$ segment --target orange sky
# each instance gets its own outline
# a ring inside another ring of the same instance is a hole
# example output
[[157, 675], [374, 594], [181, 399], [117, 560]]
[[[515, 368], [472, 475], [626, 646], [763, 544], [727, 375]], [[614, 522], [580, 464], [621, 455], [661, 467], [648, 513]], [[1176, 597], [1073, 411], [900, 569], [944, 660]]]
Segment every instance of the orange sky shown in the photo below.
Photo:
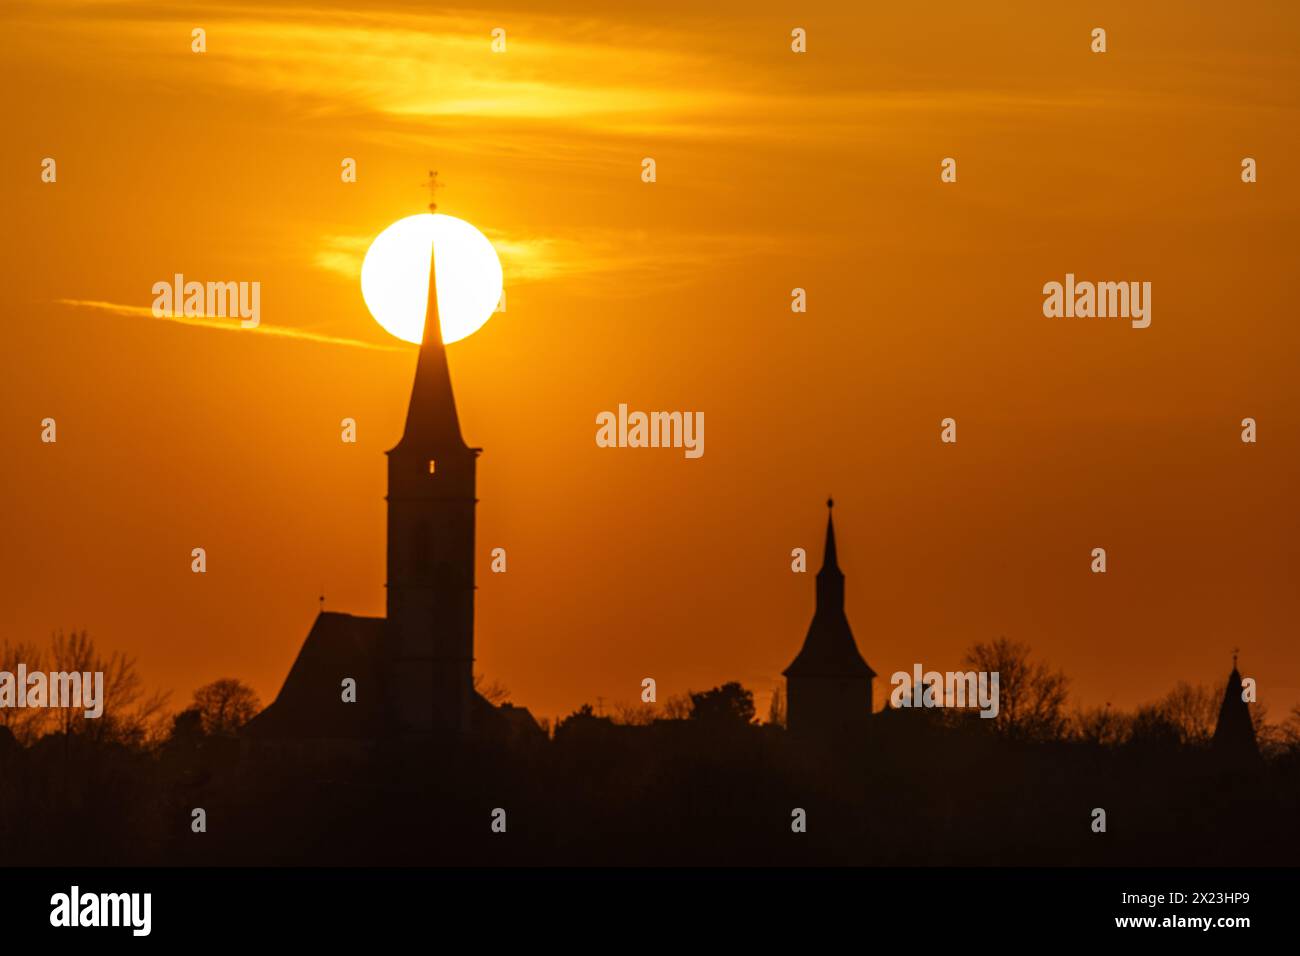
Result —
[[[1071, 676], [1075, 702], [1129, 706], [1161, 695], [1178, 680], [1222, 680], [1235, 646], [1275, 720], [1300, 699], [1296, 648], [1300, 423], [1295, 372], [1300, 342], [1290, 281], [1297, 260], [1299, 11], [1289, 4], [929, 4], [913, 6], [658, 3], [642, 7], [579, 2], [546, 16], [512, 4], [470, 12], [378, 1], [358, 16], [335, 2], [189, 4], [7, 2], [0, 37], [4, 251], [0, 593], [9, 638], [30, 641], [73, 627], [139, 657], [146, 679], [185, 700], [198, 684], [238, 675], [271, 700], [309, 629], [323, 587], [330, 610], [383, 614], [385, 457], [400, 432], [416, 356], [373, 323], [356, 277], [367, 242], [390, 222], [423, 209], [425, 169], [440, 169], [440, 210], [474, 222], [498, 245], [509, 309], [449, 352], [465, 438], [480, 447], [477, 667], [541, 716], [637, 698], [642, 677], [656, 677], [661, 697], [738, 678], [757, 692], [759, 711], [801, 642], [812, 611], [813, 577], [789, 572], [791, 547], [820, 551], [826, 493], [834, 492], [850, 619], [883, 700], [891, 671], [956, 665], [965, 646], [1001, 635], [1024, 641]], [[261, 281], [263, 330], [226, 332], [145, 318], [152, 284], [180, 272], [193, 279]], [[596, 448], [594, 416], [625, 401], [634, 409], [704, 411], [706, 455]], [[1082, 279], [1151, 281], [1153, 324], [1043, 318], [1041, 287], [1069, 271]], [[508, 550], [508, 574], [487, 574], [489, 549]], [[959, 443], [939, 444], [939, 420], [957, 418]], [[1259, 420], [1259, 444], [1239, 442], [1242, 417]], [[1109, 573], [1089, 573], [1091, 548], [1108, 549]], [[1240, 183], [1241, 157], [1258, 159], [1259, 183]], [[1089, 52], [1092, 27], [1108, 29], [1109, 53]], [[808, 29], [808, 54], [788, 50], [793, 26]], [[943, 156], [958, 159], [958, 183], [939, 183]], [[341, 418], [358, 420], [358, 444], [339, 442]], [[341, 158], [357, 158], [359, 182], [340, 183]], [[38, 441], [44, 417], [58, 420], [58, 445]], [[208, 549], [208, 574], [189, 571], [194, 546]], [[808, 313], [790, 313], [793, 287], [808, 289]], [[189, 51], [194, 26], [208, 30], [208, 53]], [[58, 160], [58, 183], [39, 181], [45, 156]], [[382, 348], [273, 334], [290, 329]], [[656, 184], [639, 179], [644, 156], [658, 161]], [[491, 53], [492, 28], [506, 28], [507, 52]]]

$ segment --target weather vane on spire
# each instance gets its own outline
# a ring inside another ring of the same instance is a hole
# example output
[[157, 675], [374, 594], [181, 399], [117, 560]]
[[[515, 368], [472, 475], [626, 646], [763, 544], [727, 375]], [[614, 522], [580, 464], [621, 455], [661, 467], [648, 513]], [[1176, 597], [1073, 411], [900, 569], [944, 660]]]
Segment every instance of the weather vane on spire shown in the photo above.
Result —
[[[437, 181], [438, 173], [436, 170], [430, 170], [428, 176], [428, 181], [426, 185], [430, 192], [431, 200], [436, 200], [436, 190], [446, 185]], [[428, 207], [431, 213], [436, 212], [437, 206], [436, 201], [431, 201]]]

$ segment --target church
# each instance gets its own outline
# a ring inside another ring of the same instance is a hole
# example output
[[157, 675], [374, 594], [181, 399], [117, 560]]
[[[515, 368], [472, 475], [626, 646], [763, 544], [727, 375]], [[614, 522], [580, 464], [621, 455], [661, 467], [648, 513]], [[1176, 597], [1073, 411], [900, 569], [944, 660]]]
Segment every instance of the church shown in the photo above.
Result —
[[328, 752], [374, 740], [474, 736], [512, 737], [542, 733], [525, 709], [491, 704], [474, 690], [474, 640], [476, 467], [481, 449], [468, 446], [462, 437], [440, 324], [433, 253], [424, 328], [404, 431], [396, 445], [388, 452], [386, 618], [370, 618], [321, 610], [275, 701], [249, 723], [244, 734], [253, 741], [320, 744]]

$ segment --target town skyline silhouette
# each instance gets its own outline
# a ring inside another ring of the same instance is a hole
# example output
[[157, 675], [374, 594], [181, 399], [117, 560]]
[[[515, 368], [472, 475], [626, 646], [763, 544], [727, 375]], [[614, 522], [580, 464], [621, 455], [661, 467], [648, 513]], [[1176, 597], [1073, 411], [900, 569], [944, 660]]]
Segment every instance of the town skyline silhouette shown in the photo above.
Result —
[[[1279, 825], [1300, 774], [1300, 725], [1271, 729], [1263, 754], [1236, 655], [1212, 721], [1203, 691], [1175, 689], [1164, 701], [1128, 718], [1109, 711], [1066, 714], [1067, 679], [1006, 638], [977, 644], [968, 656], [971, 696], [955, 703], [938, 687], [919, 686], [874, 708], [874, 671], [863, 656], [845, 610], [846, 576], [839, 564], [833, 497], [829, 499], [810, 625], [784, 673], [786, 688], [760, 723], [751, 691], [735, 680], [661, 704], [652, 677], [642, 682], [644, 708], [615, 720], [585, 705], [552, 727], [495, 691], [486, 696], [475, 673], [476, 477], [480, 453], [463, 438], [440, 321], [436, 263], [431, 261], [424, 330], [402, 436], [388, 453], [388, 615], [366, 618], [322, 607], [278, 694], [264, 709], [238, 677], [216, 681], [157, 733], [166, 711], [155, 695], [127, 715], [120, 705], [103, 714], [35, 729], [0, 708], [0, 758], [21, 780], [73, 745], [83, 766], [114, 766], [125, 794], [148, 783], [159, 829], [125, 853], [136, 862], [252, 864], [275, 858], [308, 864], [671, 863], [1116, 863], [1154, 855], [1168, 863], [1229, 863], [1241, 852], [1187, 853], [1189, 829], [1142, 830], [1090, 847], [1087, 834], [1106, 835], [1108, 814], [1130, 808], [1148, 825], [1169, 798], [1197, 808], [1195, 827], [1249, 807], [1254, 826], [1272, 826], [1272, 855], [1293, 853], [1300, 827]], [[922, 769], [934, 761], [976, 762], [992, 778], [995, 806], [961, 808]], [[1093, 808], [1068, 799], [1044, 815], [1001, 787], [1045, 773], [1097, 787]], [[86, 636], [56, 639], [56, 658], [92, 669], [103, 661]], [[915, 859], [903, 820], [919, 826], [928, 812], [953, 844], [925, 847]], [[982, 814], [1014, 818], [1026, 831], [1018, 851], [989, 838]], [[109, 693], [126, 688], [129, 702], [141, 697], [133, 663], [115, 654], [109, 661]], [[191, 837], [206, 834], [210, 814], [231, 821], [221, 840], [194, 843], [183, 825], [183, 803], [193, 803]], [[603, 775], [611, 769], [650, 765], [670, 774], [659, 781], [635, 775], [630, 790]], [[872, 766], [881, 766], [909, 807], [873, 796]], [[127, 800], [107, 803], [98, 821], [131, 834]], [[1099, 762], [1137, 786], [1124, 797], [1092, 777]], [[15, 820], [60, 809], [28, 806], [30, 782], [11, 794]], [[526, 837], [495, 846], [482, 840], [510, 833], [511, 813], [525, 821]], [[415, 805], [439, 822], [393, 833]], [[1151, 803], [1148, 787], [1171, 776], [1184, 789]], [[993, 702], [975, 696], [976, 674], [992, 678]], [[72, 843], [61, 862], [97, 862]], [[325, 785], [342, 799], [314, 803], [308, 794]], [[2, 835], [21, 860], [25, 841], [12, 829]], [[788, 844], [830, 823], [828, 837]], [[490, 812], [478, 834], [465, 822]]]

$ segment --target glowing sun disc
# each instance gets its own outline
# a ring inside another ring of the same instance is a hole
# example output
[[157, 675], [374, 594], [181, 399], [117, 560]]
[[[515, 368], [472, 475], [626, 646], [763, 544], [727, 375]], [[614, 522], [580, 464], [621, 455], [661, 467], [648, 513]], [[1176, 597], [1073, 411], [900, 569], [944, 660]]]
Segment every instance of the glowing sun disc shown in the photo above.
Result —
[[484, 325], [496, 309], [503, 289], [503, 273], [497, 253], [487, 238], [472, 224], [451, 216], [427, 213], [410, 216], [392, 223], [372, 241], [361, 267], [362, 296], [373, 317], [389, 333], [408, 342], [421, 343], [428, 298], [430, 251], [435, 253], [438, 304], [444, 344], [466, 338]]

